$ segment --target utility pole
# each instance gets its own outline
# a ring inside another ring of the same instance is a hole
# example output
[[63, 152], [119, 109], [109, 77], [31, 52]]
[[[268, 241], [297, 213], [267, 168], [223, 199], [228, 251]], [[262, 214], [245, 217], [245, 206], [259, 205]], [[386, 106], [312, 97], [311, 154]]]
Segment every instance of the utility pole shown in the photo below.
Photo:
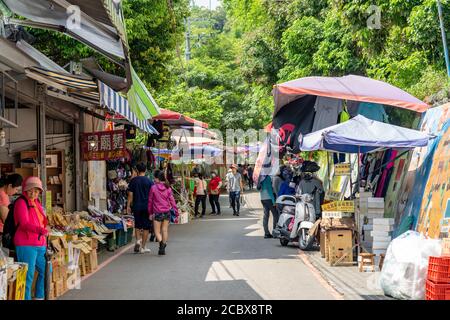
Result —
[[190, 36], [191, 38], [190, 29], [190, 17], [188, 17], [185, 19], [186, 33], [186, 46], [185, 53], [186, 61], [189, 61], [191, 58], [191, 51]]
[[439, 17], [440, 23], [441, 32], [443, 44], [445, 58], [447, 70], [448, 77], [450, 78], [450, 62], [448, 48], [446, 35], [444, 23], [442, 8], [440, 0], [437, 0], [437, 4]]

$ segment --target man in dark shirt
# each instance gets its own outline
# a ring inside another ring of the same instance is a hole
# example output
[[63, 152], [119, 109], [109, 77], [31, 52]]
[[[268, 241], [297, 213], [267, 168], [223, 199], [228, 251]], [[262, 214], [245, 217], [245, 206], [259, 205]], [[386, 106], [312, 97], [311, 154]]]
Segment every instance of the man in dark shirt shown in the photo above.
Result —
[[148, 207], [149, 193], [150, 189], [153, 184], [149, 178], [145, 176], [146, 172], [146, 165], [140, 162], [137, 166], [138, 176], [132, 179], [129, 185], [127, 211], [129, 214], [133, 213], [135, 220], [136, 238], [136, 242], [134, 250], [135, 253], [146, 253], [150, 252], [150, 249], [146, 248], [146, 245], [149, 234], [152, 230], [152, 224], [149, 218]]

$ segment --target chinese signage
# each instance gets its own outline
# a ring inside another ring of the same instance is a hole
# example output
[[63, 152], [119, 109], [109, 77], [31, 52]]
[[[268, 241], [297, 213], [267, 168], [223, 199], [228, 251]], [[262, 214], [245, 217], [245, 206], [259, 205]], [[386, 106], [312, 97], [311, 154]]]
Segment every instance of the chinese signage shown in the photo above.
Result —
[[350, 163], [343, 163], [341, 164], [337, 164], [335, 165], [335, 169], [334, 174], [338, 176], [346, 176], [350, 175], [351, 171], [350, 170]]
[[110, 131], [87, 133], [82, 134], [82, 141], [81, 145], [82, 151], [82, 159], [85, 161], [92, 161], [111, 160], [121, 158], [126, 156], [126, 135], [125, 130], [119, 130], [117, 131]]
[[322, 210], [325, 211], [330, 211], [337, 212], [335, 211], [343, 212], [347, 212], [354, 213], [355, 210], [354, 205], [354, 201], [335, 201], [330, 203], [322, 205]]

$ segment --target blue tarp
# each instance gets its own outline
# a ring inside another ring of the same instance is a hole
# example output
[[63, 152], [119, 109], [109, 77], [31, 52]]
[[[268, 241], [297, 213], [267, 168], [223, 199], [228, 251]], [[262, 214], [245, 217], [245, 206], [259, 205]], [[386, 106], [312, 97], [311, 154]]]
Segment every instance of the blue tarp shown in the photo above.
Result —
[[343, 123], [320, 130], [307, 135], [302, 138], [300, 148], [303, 151], [311, 151], [322, 150], [346, 153], [366, 153], [374, 151], [381, 148], [411, 148], [427, 146], [430, 138], [430, 136], [422, 132], [392, 125], [368, 119], [361, 115], [358, 116]]

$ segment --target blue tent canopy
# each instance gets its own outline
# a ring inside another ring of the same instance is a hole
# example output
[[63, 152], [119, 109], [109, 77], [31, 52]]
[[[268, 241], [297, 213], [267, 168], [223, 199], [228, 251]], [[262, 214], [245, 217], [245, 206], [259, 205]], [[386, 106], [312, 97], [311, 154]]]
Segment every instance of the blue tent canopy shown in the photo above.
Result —
[[411, 148], [428, 146], [430, 136], [422, 132], [388, 124], [368, 119], [363, 116], [359, 115], [343, 123], [308, 134], [301, 138], [300, 149], [303, 151], [311, 151], [322, 150], [346, 153], [367, 153], [384, 148]]

